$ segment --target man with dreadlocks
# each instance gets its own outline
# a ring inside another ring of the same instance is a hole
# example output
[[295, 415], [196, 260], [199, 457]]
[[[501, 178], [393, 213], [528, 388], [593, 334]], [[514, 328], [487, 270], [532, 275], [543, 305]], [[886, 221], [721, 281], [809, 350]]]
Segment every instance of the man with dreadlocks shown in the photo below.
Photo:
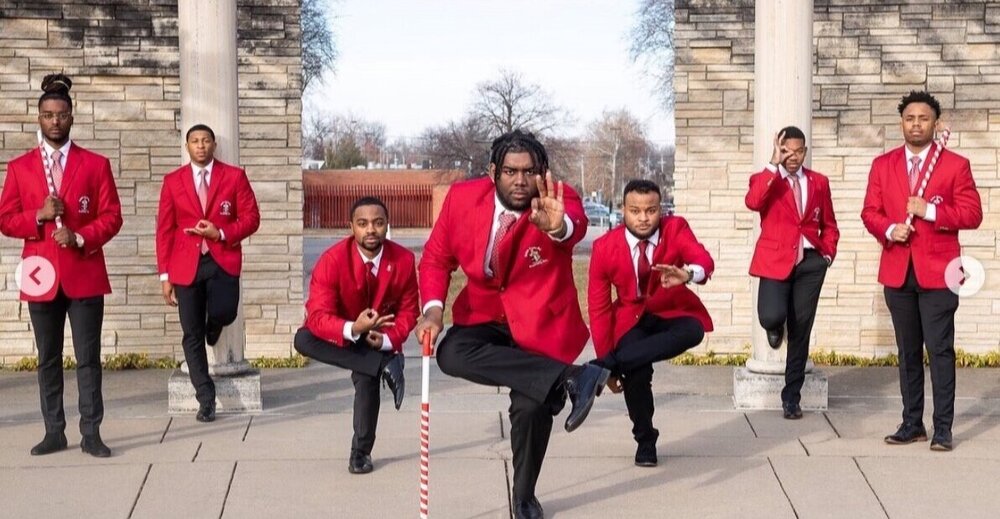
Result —
[[564, 427], [571, 432], [582, 423], [611, 372], [597, 365], [573, 366], [589, 335], [581, 314], [572, 269], [572, 249], [586, 233], [588, 223], [579, 197], [572, 189], [552, 180], [545, 148], [531, 133], [515, 130], [493, 140], [488, 176], [452, 185], [423, 252], [419, 267], [419, 284], [424, 316], [415, 331], [418, 338], [428, 332], [433, 343], [443, 328], [443, 309], [452, 272], [460, 266], [469, 280], [453, 304], [453, 324], [437, 351], [437, 363], [444, 373], [484, 385], [509, 387], [514, 476], [513, 495], [516, 518], [543, 517], [542, 507], [535, 496], [535, 488], [550, 436], [554, 415], [559, 414], [568, 395], [572, 406]]
[[0, 232], [7, 236], [24, 240], [20, 299], [27, 302], [38, 354], [38, 379], [42, 414], [46, 432], [43, 440], [31, 450], [31, 455], [44, 455], [67, 448], [66, 423], [63, 406], [63, 352], [65, 319], [69, 316], [77, 365], [76, 372], [79, 394], [81, 450], [96, 457], [110, 457], [110, 450], [102, 441], [99, 430], [103, 417], [102, 381], [100, 347], [105, 295], [112, 292], [101, 247], [118, 233], [123, 223], [119, 198], [109, 160], [70, 141], [70, 132], [73, 122], [73, 104], [69, 94], [73, 82], [61, 73], [43, 78], [38, 117], [41, 136], [39, 146], [9, 162], [0, 201]]

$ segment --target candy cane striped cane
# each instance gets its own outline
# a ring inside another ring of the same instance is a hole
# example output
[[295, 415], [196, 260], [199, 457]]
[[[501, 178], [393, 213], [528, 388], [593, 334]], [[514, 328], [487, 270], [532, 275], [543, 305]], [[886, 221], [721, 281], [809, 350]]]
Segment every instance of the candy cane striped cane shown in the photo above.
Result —
[[430, 357], [433, 353], [429, 331], [424, 333], [421, 339], [422, 345], [422, 374], [421, 397], [420, 459], [420, 519], [428, 519], [429, 461], [429, 375]]
[[[43, 144], [43, 139], [41, 130], [37, 130], [37, 135], [39, 148], [43, 163], [44, 171], [50, 196], [57, 197], [58, 195], [54, 182], [54, 178], [51, 171], [52, 165], [51, 160], [46, 151]], [[55, 223], [57, 228], [62, 228], [62, 221], [60, 216], [55, 216]]]
[[[916, 195], [919, 198], [923, 198], [929, 179], [937, 163], [942, 151], [947, 145], [950, 135], [950, 129], [945, 129], [941, 134], [938, 140], [938, 145], [920, 185]], [[905, 223], [908, 227], [911, 225], [915, 215], [911, 213], [907, 217]]]

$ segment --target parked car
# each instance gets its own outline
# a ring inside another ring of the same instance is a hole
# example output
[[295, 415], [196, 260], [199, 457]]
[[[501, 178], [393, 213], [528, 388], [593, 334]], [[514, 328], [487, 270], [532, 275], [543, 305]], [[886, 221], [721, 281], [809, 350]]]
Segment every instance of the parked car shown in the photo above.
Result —
[[589, 202], [584, 202], [584, 210], [591, 226], [607, 226], [610, 219], [610, 214], [608, 208], [605, 206], [597, 203]]

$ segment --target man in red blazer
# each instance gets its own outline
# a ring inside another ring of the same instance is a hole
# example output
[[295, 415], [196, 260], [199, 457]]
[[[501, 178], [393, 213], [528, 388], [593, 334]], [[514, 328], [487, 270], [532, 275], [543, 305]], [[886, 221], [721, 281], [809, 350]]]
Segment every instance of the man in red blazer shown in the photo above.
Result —
[[770, 347], [780, 348], [784, 327], [788, 330], [785, 384], [781, 394], [784, 419], [798, 419], [802, 417], [800, 392], [805, 379], [805, 368], [809, 352], [809, 341], [826, 272], [836, 256], [839, 233], [833, 209], [829, 180], [822, 174], [805, 168], [802, 164], [807, 152], [805, 135], [798, 127], [788, 126], [775, 135], [773, 156], [765, 169], [751, 176], [745, 201], [747, 208], [760, 213], [761, 234], [758, 238], [750, 267], [750, 274], [760, 278], [757, 301], [759, 322], [766, 331]]
[[[592, 335], [598, 364], [613, 372], [608, 384], [615, 393], [623, 391], [630, 419], [633, 423], [633, 435], [638, 445], [635, 456], [636, 466], [648, 467], [657, 466], [656, 443], [659, 431], [653, 426], [654, 403], [651, 387], [653, 363], [675, 357], [700, 343], [706, 331], [713, 330], [711, 318], [698, 296], [685, 285], [706, 282], [714, 270], [714, 262], [707, 250], [699, 243], [685, 220], [676, 216], [661, 217], [661, 194], [658, 186], [649, 180], [632, 180], [624, 187], [623, 224], [594, 241], [589, 272], [588, 303]], [[612, 286], [617, 297], [612, 303]]]
[[415, 332], [419, 339], [426, 331], [434, 342], [443, 327], [443, 309], [452, 272], [460, 266], [469, 280], [452, 305], [454, 323], [437, 351], [437, 363], [444, 373], [480, 384], [510, 388], [510, 415], [514, 473], [513, 496], [516, 517], [542, 517], [542, 508], [535, 496], [535, 486], [546, 450], [554, 416], [562, 409], [567, 394], [573, 405], [564, 428], [572, 432], [585, 418], [610, 372], [595, 365], [572, 366], [589, 336], [579, 308], [572, 270], [572, 249], [586, 233], [588, 223], [579, 196], [561, 183], [553, 184], [544, 147], [529, 133], [516, 130], [498, 137], [492, 145], [488, 176], [452, 185], [421, 257], [419, 272], [423, 317]]
[[258, 229], [260, 222], [258, 206], [248, 178], [243, 170], [214, 159], [216, 144], [213, 129], [199, 123], [188, 130], [185, 140], [191, 162], [165, 175], [161, 189], [156, 229], [157, 266], [166, 304], [177, 307], [183, 333], [182, 345], [190, 377], [195, 389], [199, 407], [196, 417], [201, 423], [215, 420], [215, 386], [209, 374], [205, 344], [215, 346], [223, 328], [236, 319], [239, 302], [239, 279], [242, 263], [241, 243]]
[[416, 324], [419, 307], [414, 253], [386, 238], [389, 222], [388, 210], [380, 198], [364, 197], [354, 202], [349, 215], [352, 234], [326, 250], [317, 262], [311, 277], [306, 320], [295, 336], [294, 347], [303, 355], [328, 364], [351, 370], [355, 391], [353, 425], [354, 431], [348, 467], [349, 473], [364, 474], [373, 471], [371, 453], [375, 440], [379, 409], [379, 379], [383, 379], [392, 392], [396, 409], [400, 408], [405, 391], [403, 343]]
[[[41, 409], [46, 431], [44, 439], [30, 450], [32, 455], [48, 454], [67, 448], [66, 423], [63, 405], [63, 356], [65, 320], [68, 314], [71, 325], [79, 395], [81, 450], [97, 457], [110, 457], [110, 450], [102, 441], [99, 431], [103, 418], [102, 378], [100, 353], [104, 298], [111, 290], [102, 247], [118, 233], [123, 223], [120, 203], [109, 160], [80, 146], [69, 139], [73, 120], [73, 107], [69, 92], [73, 81], [59, 73], [44, 77], [38, 108], [42, 140], [40, 146], [10, 161], [0, 197], [0, 232], [7, 236], [24, 240], [20, 299], [27, 302], [38, 354], [38, 375]], [[55, 194], [51, 194], [48, 178], [51, 174]]]
[[[873, 160], [861, 217], [865, 226], [882, 247], [878, 279], [884, 286], [885, 299], [892, 318], [899, 355], [900, 386], [903, 404], [903, 422], [895, 433], [885, 437], [886, 443], [899, 444], [928, 440], [923, 421], [924, 390], [923, 347], [928, 351], [934, 403], [932, 450], [951, 451], [953, 443], [951, 430], [954, 417], [955, 380], [954, 318], [959, 302], [957, 291], [950, 290], [946, 280], [946, 270], [961, 254], [958, 236], [960, 230], [978, 228], [983, 218], [981, 201], [967, 159], [946, 149], [942, 150], [933, 172], [928, 170], [939, 146], [932, 140], [941, 109], [937, 100], [927, 92], [911, 91], [898, 105], [905, 144]], [[919, 197], [920, 185], [926, 180], [926, 190]], [[914, 215], [912, 226], [906, 223], [908, 213]], [[958, 274], [960, 265], [957, 261], [953, 267]]]

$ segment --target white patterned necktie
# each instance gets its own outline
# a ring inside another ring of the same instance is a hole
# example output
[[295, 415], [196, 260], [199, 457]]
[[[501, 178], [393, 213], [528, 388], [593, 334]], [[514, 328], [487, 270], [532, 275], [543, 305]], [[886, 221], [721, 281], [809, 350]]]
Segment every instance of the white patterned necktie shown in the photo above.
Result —
[[910, 194], [914, 193], [916, 187], [917, 181], [919, 174], [919, 167], [921, 160], [919, 156], [914, 156], [910, 158], [911, 167], [908, 173], [909, 184]]
[[62, 153], [58, 150], [54, 150], [51, 155], [52, 162], [50, 170], [52, 176], [54, 187], [57, 194], [60, 191], [62, 179], [63, 179], [63, 167], [61, 163]]

